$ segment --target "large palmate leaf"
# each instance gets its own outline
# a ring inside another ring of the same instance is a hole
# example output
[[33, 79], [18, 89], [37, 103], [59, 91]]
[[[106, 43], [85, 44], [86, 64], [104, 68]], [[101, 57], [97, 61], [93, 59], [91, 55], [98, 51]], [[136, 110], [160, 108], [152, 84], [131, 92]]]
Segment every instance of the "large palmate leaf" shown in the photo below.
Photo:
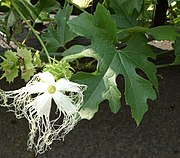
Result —
[[72, 7], [68, 5], [64, 8], [59, 10], [56, 15], [55, 17], [56, 25], [57, 25], [56, 27], [50, 26], [47, 33], [43, 35], [42, 39], [46, 42], [48, 51], [51, 52], [56, 52], [59, 47], [63, 47], [67, 42], [71, 40], [75, 37], [75, 33], [72, 32], [67, 24], [67, 21], [69, 21], [70, 16], [72, 12], [73, 7]]
[[[84, 105], [81, 111], [82, 118], [91, 119], [95, 113], [98, 109], [98, 104], [102, 101], [107, 99], [111, 108], [112, 112], [116, 113], [120, 108], [120, 102], [121, 94], [117, 87], [116, 83], [116, 79], [119, 74], [123, 74], [125, 81], [125, 97], [126, 103], [130, 106], [132, 110], [132, 114], [138, 125], [142, 119], [143, 115], [148, 109], [147, 103], [147, 99], [155, 99], [156, 95], [153, 86], [158, 87], [156, 76], [156, 69], [154, 65], [146, 59], [149, 57], [152, 58], [154, 57], [153, 53], [146, 44], [146, 39], [143, 35], [139, 34], [134, 36], [130, 39], [126, 48], [122, 50], [116, 50], [115, 44], [117, 43], [116, 28], [115, 22], [111, 18], [109, 13], [103, 6], [99, 4], [95, 13], [94, 16], [87, 13], [82, 13], [79, 17], [72, 20], [68, 22], [69, 26], [78, 34], [88, 37], [91, 41], [92, 44], [86, 48], [82, 46], [75, 46], [70, 49], [63, 54], [65, 55], [69, 55], [64, 58], [64, 60], [72, 60], [83, 57], [83, 56], [95, 58], [98, 62], [97, 67], [97, 71], [91, 74], [89, 73], [78, 73], [75, 77], [76, 81], [88, 85], [87, 91], [85, 92]], [[136, 73], [137, 68], [142, 70], [145, 73], [149, 80], [143, 78]]]
[[132, 13], [135, 8], [139, 13], [142, 7], [143, 1], [144, 0], [118, 0], [118, 3], [119, 5], [125, 3], [125, 6], [128, 12], [131, 13]]
[[148, 31], [147, 30], [147, 34], [152, 36], [157, 40], [170, 40], [175, 41], [178, 35], [179, 37], [180, 35], [178, 32], [178, 28], [175, 26], [170, 26], [166, 25], [164, 26], [160, 26], [152, 28]]
[[[116, 22], [118, 28], [128, 28], [133, 27], [137, 25], [137, 18], [139, 15], [138, 11], [135, 9], [130, 9], [130, 12], [129, 10], [128, 12], [129, 8], [128, 9], [127, 4], [130, 4], [128, 3], [121, 3], [121, 0], [110, 0], [110, 7], [117, 13], [113, 15], [112, 16], [112, 17]], [[131, 3], [130, 6], [134, 7]]]

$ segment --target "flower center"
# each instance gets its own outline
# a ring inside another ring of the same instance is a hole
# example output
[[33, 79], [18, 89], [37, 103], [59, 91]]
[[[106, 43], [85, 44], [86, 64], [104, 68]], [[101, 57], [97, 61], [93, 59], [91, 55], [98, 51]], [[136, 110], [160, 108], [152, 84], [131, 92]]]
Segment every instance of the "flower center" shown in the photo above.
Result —
[[48, 92], [51, 94], [52, 94], [56, 91], [56, 87], [52, 85], [51, 84], [48, 88]]

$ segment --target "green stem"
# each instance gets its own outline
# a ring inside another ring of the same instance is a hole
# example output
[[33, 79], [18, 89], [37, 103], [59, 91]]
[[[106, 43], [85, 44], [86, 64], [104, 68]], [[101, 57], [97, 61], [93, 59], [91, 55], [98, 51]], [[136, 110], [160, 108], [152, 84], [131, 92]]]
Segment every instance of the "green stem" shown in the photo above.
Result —
[[11, 38], [13, 42], [14, 42], [17, 47], [22, 47], [22, 44], [19, 42], [12, 36]]
[[[24, 45], [29, 37], [31, 33], [31, 30], [29, 30], [28, 34], [27, 34], [22, 43], [22, 45]], [[34, 22], [32, 26], [34, 29], [35, 24]]]
[[173, 63], [172, 64], [168, 64], [156, 65], [156, 68], [163, 68], [173, 66], [175, 66]]
[[46, 54], [49, 64], [51, 64], [51, 62], [49, 54], [46, 47], [45, 46], [39, 35], [38, 35], [36, 31], [27, 20], [25, 17], [14, 3], [12, 3], [13, 6], [18, 13], [25, 22], [29, 27], [36, 37], [40, 43], [44, 50]]

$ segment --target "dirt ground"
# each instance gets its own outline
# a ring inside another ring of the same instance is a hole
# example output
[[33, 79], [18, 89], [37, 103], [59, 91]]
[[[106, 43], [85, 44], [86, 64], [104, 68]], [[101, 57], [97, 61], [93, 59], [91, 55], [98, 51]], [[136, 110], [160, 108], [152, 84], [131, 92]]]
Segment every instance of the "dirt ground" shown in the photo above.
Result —
[[[115, 115], [110, 111], [107, 100], [101, 103], [98, 112], [92, 120], [82, 120], [65, 138], [65, 142], [58, 141], [54, 141], [51, 147], [53, 148], [41, 155], [35, 156], [32, 151], [27, 151], [27, 147], [26, 143], [28, 139], [28, 122], [24, 119], [17, 120], [12, 112], [7, 112], [7, 108], [0, 107], [0, 158], [79, 158], [180, 158], [180, 81], [180, 66], [175, 66], [173, 67], [158, 69], [159, 90], [160, 92], [156, 101], [149, 101], [149, 110], [144, 116], [143, 120], [139, 126], [137, 127], [131, 115], [130, 108], [123, 103], [119, 112]], [[24, 82], [17, 78], [14, 83], [9, 85], [4, 80], [0, 80], [0, 88], [4, 90], [17, 89], [24, 85]], [[118, 85], [122, 84], [120, 79], [117, 79]]]

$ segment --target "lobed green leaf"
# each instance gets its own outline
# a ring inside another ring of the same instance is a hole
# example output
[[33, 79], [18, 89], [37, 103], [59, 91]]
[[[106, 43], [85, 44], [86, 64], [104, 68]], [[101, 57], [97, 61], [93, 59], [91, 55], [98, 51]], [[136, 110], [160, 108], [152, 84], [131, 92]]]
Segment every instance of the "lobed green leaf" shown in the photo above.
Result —
[[16, 78], [18, 75], [18, 59], [15, 52], [13, 52], [10, 50], [8, 51], [6, 51], [4, 56], [6, 57], [4, 58], [5, 57], [0, 57], [4, 60], [3, 61], [0, 65], [1, 65], [3, 72], [4, 70], [3, 77], [5, 77], [8, 82], [13, 82], [14, 78]]
[[70, 30], [68, 24], [67, 26], [67, 21], [69, 21], [70, 16], [72, 12], [73, 7], [72, 7], [68, 5], [63, 9], [60, 9], [57, 13], [55, 17], [56, 25], [58, 25], [54, 27], [50, 26], [48, 29], [47, 33], [45, 33], [42, 37], [42, 38], [46, 43], [47, 48], [49, 52], [56, 52], [59, 47], [64, 47], [67, 42], [71, 40], [75, 37], [75, 34]]
[[157, 40], [168, 40], [175, 41], [177, 36], [180, 36], [178, 32], [178, 30], [176, 26], [163, 25], [165, 26], [160, 26], [152, 28], [147, 32], [147, 34], [152, 36]]
[[35, 71], [34, 66], [32, 62], [33, 61], [32, 56], [32, 55], [31, 51], [26, 49], [27, 48], [18, 48], [17, 51], [17, 56], [21, 58], [19, 60], [20, 64], [19, 62], [21, 73], [22, 80], [23, 78], [26, 82], [27, 81], [31, 78], [30, 77], [34, 75]]
[[[119, 74], [123, 74], [125, 81], [125, 96], [126, 102], [131, 108], [133, 116], [138, 124], [140, 123], [144, 114], [148, 110], [147, 101], [149, 99], [155, 99], [156, 95], [153, 86], [157, 88], [158, 84], [156, 76], [156, 70], [155, 65], [148, 61], [148, 58], [155, 58], [153, 53], [147, 44], [146, 38], [142, 34], [138, 34], [131, 37], [126, 48], [122, 50], [117, 50], [115, 45], [117, 41], [116, 29], [116, 25], [114, 21], [111, 17], [109, 13], [103, 6], [99, 4], [95, 13], [94, 16], [86, 13], [81, 14], [78, 18], [73, 19], [68, 22], [70, 28], [74, 30], [74, 32], [80, 35], [85, 36], [90, 39], [92, 44], [85, 49], [79, 46], [74, 49], [74, 55], [73, 53], [73, 49], [63, 54], [68, 54], [70, 55], [64, 58], [68, 60], [84, 57], [90, 57], [95, 58], [98, 62], [97, 67], [97, 71], [91, 74], [82, 72], [75, 75], [76, 82], [79, 82], [87, 85], [88, 87], [87, 91], [85, 92], [84, 105], [80, 112], [82, 117], [82, 118], [91, 119], [98, 109], [98, 104], [102, 101], [107, 99], [111, 108], [112, 112], [117, 113], [120, 108], [120, 102], [121, 94], [117, 87], [116, 79]], [[135, 70], [139, 69], [144, 72], [148, 79], [139, 75]], [[76, 52], [82, 50], [78, 53]]]

